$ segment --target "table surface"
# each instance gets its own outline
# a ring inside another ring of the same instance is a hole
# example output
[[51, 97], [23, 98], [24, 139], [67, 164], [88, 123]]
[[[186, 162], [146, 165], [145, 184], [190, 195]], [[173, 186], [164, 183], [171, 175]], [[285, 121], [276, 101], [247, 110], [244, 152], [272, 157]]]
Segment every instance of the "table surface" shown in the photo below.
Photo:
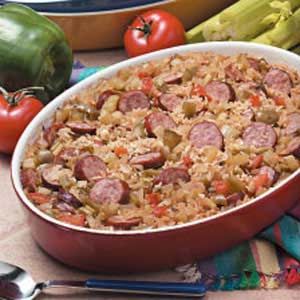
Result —
[[[19, 203], [17, 198], [13, 190], [10, 180], [10, 156], [0, 155], [0, 197], [1, 201], [0, 218], [0, 260], [6, 261], [21, 266], [32, 274], [33, 278], [38, 281], [50, 279], [74, 279], [78, 280], [90, 277], [97, 278], [121, 278], [116, 276], [107, 276], [99, 274], [91, 274], [78, 271], [65, 266], [54, 260], [46, 254], [36, 245], [31, 236]], [[296, 289], [282, 289], [265, 291], [263, 290], [208, 293], [205, 299], [210, 300], [223, 300], [232, 299], [237, 300], [241, 299], [245, 300], [249, 299], [254, 300], [280, 300], [284, 299], [289, 300], [299, 299], [300, 292], [297, 287]], [[97, 65], [109, 65], [127, 58], [122, 50], [115, 50], [109, 51], [82, 53], [78, 53], [75, 57], [85, 64], [90, 66]], [[47, 293], [47, 295], [43, 295], [38, 299], [93, 299], [120, 300], [133, 299], [132, 297], [102, 295], [94, 293], [90, 294], [81, 293], [76, 295], [70, 294], [57, 297]], [[131, 280], [135, 279], [144, 280], [164, 280], [173, 281], [180, 280], [181, 275], [172, 270], [157, 273], [134, 275], [127, 276], [122, 278]], [[136, 299], [158, 299], [141, 297]]]

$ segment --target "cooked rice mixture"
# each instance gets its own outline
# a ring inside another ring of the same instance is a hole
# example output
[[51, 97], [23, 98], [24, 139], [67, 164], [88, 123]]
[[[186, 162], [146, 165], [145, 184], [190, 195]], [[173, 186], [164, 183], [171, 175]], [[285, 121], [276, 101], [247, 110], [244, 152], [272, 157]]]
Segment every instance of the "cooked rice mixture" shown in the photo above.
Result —
[[299, 73], [285, 66], [270, 64], [265, 59], [241, 54], [237, 56], [222, 56], [210, 52], [178, 55], [124, 69], [111, 78], [101, 80], [95, 85], [72, 98], [57, 110], [52, 120], [42, 129], [32, 144], [28, 146], [22, 165], [21, 178], [26, 195], [41, 211], [57, 219], [74, 225], [97, 229], [120, 230], [151, 228], [181, 224], [213, 215], [246, 202], [265, 192], [299, 168], [300, 148], [300, 90]]

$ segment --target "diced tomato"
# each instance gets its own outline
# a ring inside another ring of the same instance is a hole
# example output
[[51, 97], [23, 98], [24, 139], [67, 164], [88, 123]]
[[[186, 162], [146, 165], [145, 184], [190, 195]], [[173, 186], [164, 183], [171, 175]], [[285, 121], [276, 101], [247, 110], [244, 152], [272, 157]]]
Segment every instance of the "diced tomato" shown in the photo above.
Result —
[[128, 150], [124, 147], [120, 146], [117, 147], [116, 146], [114, 151], [117, 156], [120, 157], [124, 155], [128, 154]]
[[256, 192], [257, 191], [261, 188], [267, 186], [268, 186], [270, 178], [269, 180], [269, 178], [268, 174], [264, 173], [263, 173], [256, 175], [253, 180], [254, 182]]
[[150, 204], [155, 206], [159, 204], [161, 200], [161, 195], [158, 193], [150, 193], [146, 195], [146, 199]]
[[207, 93], [204, 86], [200, 85], [195, 85], [192, 91], [192, 95], [195, 95], [201, 97], [205, 97], [209, 100], [207, 101], [211, 101], [211, 98]]
[[146, 77], [149, 77], [149, 74], [146, 72], [141, 71], [137, 74], [140, 79], [142, 79]]
[[193, 161], [189, 156], [185, 155], [187, 156], [183, 156], [182, 161], [183, 159], [183, 163], [186, 168], [190, 168], [193, 164]]
[[212, 183], [212, 185], [214, 188], [217, 194], [221, 194], [225, 196], [229, 195], [230, 193], [230, 186], [228, 182], [224, 180], [214, 180]]
[[51, 201], [51, 197], [48, 195], [46, 195], [41, 193], [35, 192], [31, 192], [33, 193], [28, 193], [28, 198], [36, 204], [39, 205], [47, 203]]
[[285, 106], [286, 102], [285, 104], [285, 99], [281, 97], [276, 97], [275, 96], [274, 101], [277, 106]]
[[149, 93], [151, 90], [153, 86], [153, 81], [151, 77], [145, 77], [142, 79], [142, 83], [143, 85], [142, 89], [145, 93]]
[[153, 209], [153, 213], [156, 217], [160, 217], [165, 216], [167, 211], [167, 207], [165, 206], [158, 206]]
[[260, 167], [263, 161], [263, 155], [257, 155], [253, 160], [251, 164], [250, 165], [251, 169], [256, 169]]
[[254, 107], [260, 107], [261, 105], [261, 100], [259, 96], [257, 95], [251, 95], [250, 98], [251, 105]]
[[62, 214], [57, 217], [58, 220], [64, 222], [77, 226], [84, 226], [85, 224], [85, 215], [83, 214], [78, 214], [74, 215], [70, 214]]

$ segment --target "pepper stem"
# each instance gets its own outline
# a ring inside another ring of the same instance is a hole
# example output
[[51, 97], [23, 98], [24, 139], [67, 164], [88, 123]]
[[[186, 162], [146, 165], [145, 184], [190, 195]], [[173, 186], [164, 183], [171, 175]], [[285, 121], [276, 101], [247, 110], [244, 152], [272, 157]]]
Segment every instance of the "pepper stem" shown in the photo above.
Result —
[[35, 92], [38, 91], [44, 91], [44, 87], [32, 86], [34, 87], [28, 87], [20, 89], [12, 93], [7, 92], [3, 87], [0, 87], [0, 94], [2, 94], [5, 99], [9, 104], [9, 105], [14, 106], [18, 104], [23, 98], [34, 96]]

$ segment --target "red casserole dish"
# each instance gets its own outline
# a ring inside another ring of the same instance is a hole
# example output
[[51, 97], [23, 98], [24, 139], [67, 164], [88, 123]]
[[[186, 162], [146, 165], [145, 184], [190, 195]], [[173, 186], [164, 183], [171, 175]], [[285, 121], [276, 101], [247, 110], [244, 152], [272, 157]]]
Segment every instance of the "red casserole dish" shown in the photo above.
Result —
[[300, 191], [298, 170], [274, 187], [255, 199], [229, 210], [216, 215], [181, 225], [151, 229], [124, 231], [110, 231], [81, 228], [66, 224], [52, 218], [43, 213], [29, 201], [23, 191], [20, 180], [20, 167], [26, 146], [35, 136], [41, 125], [46, 123], [57, 107], [73, 95], [95, 83], [102, 77], [109, 77], [113, 75], [119, 70], [133, 64], [138, 64], [144, 61], [162, 58], [176, 53], [210, 51], [222, 54], [230, 54], [246, 53], [266, 58], [271, 63], [280, 62], [291, 66], [300, 71], [300, 60], [298, 56], [283, 50], [268, 46], [239, 42], [213, 42], [200, 44], [183, 46], [160, 51], [125, 61], [115, 65], [73, 87], [58, 97], [45, 108], [30, 124], [19, 141], [12, 159], [12, 179], [14, 187], [28, 217], [28, 221], [34, 238], [43, 249], [52, 256], [64, 263], [81, 269], [113, 273], [129, 272], [153, 271], [188, 263], [215, 254], [248, 239], [273, 222], [284, 213], [295, 205]]

